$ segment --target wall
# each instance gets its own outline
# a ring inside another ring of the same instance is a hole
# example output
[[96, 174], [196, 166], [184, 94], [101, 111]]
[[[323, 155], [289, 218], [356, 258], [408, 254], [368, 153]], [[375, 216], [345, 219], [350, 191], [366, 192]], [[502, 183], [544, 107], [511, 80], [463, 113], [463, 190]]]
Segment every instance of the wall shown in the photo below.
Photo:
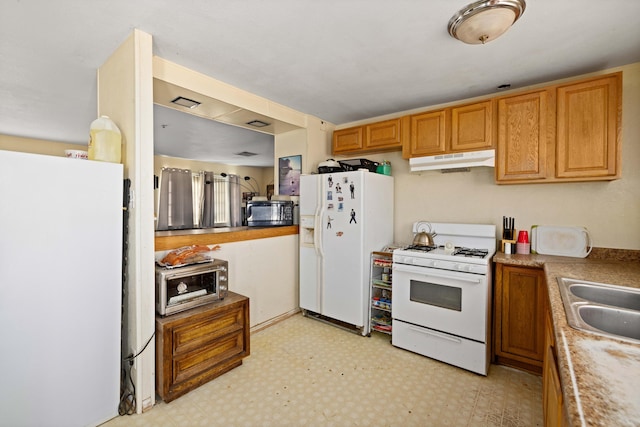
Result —
[[284, 314], [297, 310], [298, 306], [298, 235], [253, 240], [224, 244], [215, 256], [229, 261], [229, 290], [248, 296], [250, 300], [250, 323], [251, 327], [267, 322]]
[[[87, 150], [88, 147], [75, 144], [61, 142], [57, 142], [6, 135], [0, 135], [0, 149], [2, 150], [23, 152], [48, 155], [65, 157], [64, 151], [68, 149], [75, 150]], [[90, 122], [87, 126], [87, 140], [88, 137]]]
[[506, 185], [495, 185], [494, 180], [494, 168], [472, 168], [470, 172], [456, 173], [444, 173], [432, 171], [415, 174], [410, 173], [407, 160], [402, 159], [400, 152], [362, 156], [372, 160], [390, 160], [395, 181], [395, 207], [394, 238], [397, 243], [409, 242], [412, 237], [411, 226], [414, 221], [488, 223], [497, 225], [500, 233], [503, 215], [515, 217], [517, 229], [530, 229], [531, 225], [575, 225], [587, 227], [592, 237], [594, 246], [599, 247], [630, 249], [640, 249], [640, 119], [640, 62], [594, 74], [601, 74], [623, 70], [622, 165], [622, 179], [608, 182]]
[[152, 67], [152, 36], [136, 29], [131, 34], [97, 70], [97, 99], [98, 115], [109, 115], [122, 131], [123, 149], [124, 178], [129, 179], [131, 184], [131, 197], [128, 206], [126, 284], [123, 296], [123, 356], [136, 355], [130, 373], [135, 386], [130, 389], [135, 392], [137, 414], [151, 408], [155, 401], [155, 342], [153, 338], [155, 330], [154, 241], [153, 205], [154, 193], [152, 184], [153, 174], [153, 102]]
[[266, 186], [274, 181], [273, 175], [274, 171], [274, 167], [251, 167], [230, 165], [193, 160], [164, 156], [154, 156], [154, 174], [160, 178], [162, 167], [168, 167], [189, 169], [194, 172], [201, 171], [211, 171], [217, 174], [224, 172], [228, 174], [235, 174], [241, 177], [248, 176], [255, 178], [247, 182], [242, 179], [242, 191], [247, 192], [259, 190], [260, 195], [266, 195]]

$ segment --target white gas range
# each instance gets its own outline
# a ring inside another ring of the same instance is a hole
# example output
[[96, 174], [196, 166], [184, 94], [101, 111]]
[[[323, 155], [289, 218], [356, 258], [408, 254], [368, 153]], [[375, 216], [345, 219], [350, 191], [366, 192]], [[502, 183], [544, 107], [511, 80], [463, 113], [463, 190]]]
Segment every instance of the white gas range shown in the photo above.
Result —
[[[435, 233], [434, 246], [407, 247], [393, 251], [392, 306], [393, 330], [391, 344], [483, 375], [487, 374], [490, 360], [491, 260], [496, 250], [496, 226], [482, 224], [429, 223]], [[425, 222], [418, 222], [413, 225], [413, 232], [424, 231]]]

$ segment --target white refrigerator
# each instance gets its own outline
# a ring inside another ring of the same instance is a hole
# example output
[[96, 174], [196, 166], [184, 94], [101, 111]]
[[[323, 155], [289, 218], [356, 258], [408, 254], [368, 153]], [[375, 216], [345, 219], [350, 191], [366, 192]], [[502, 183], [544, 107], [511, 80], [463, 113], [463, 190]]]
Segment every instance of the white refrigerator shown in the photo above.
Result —
[[363, 335], [370, 333], [369, 305], [370, 288], [369, 281], [371, 252], [379, 250], [393, 241], [394, 180], [391, 176], [361, 170], [357, 171], [300, 176], [300, 213], [300, 307], [304, 310], [346, 323], [360, 329]]
[[100, 424], [118, 415], [120, 379], [123, 167], [119, 164], [6, 151], [0, 151], [0, 340], [2, 347], [0, 354], [0, 426], [90, 426]]

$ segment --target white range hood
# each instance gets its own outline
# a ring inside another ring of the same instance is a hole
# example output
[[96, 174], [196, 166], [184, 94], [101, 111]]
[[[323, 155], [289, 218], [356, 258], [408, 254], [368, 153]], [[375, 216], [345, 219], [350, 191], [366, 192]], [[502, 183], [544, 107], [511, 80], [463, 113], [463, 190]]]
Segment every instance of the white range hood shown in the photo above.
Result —
[[454, 153], [431, 156], [413, 158], [409, 159], [411, 172], [416, 172], [432, 170], [438, 170], [458, 168], [465, 168], [481, 166], [490, 167], [495, 167], [495, 149], [470, 152]]

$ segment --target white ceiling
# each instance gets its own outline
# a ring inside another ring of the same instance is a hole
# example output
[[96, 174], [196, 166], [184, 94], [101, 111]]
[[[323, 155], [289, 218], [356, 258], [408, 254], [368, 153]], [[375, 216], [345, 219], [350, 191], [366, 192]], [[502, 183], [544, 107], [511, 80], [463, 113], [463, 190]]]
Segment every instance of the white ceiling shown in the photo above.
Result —
[[[89, 125], [96, 115], [96, 70], [136, 27], [152, 35], [155, 55], [292, 108], [339, 125], [381, 115], [496, 92], [499, 85], [508, 84], [515, 88], [640, 61], [640, 0], [529, 0], [522, 18], [503, 36], [485, 45], [467, 45], [448, 36], [448, 19], [471, 0], [243, 0], [239, 1], [111, 0], [3, 0], [0, 5], [0, 130], [2, 134], [86, 144]], [[163, 107], [155, 107], [155, 153], [188, 158], [199, 158], [231, 164], [262, 165], [273, 160], [272, 137], [189, 116]], [[239, 163], [234, 153], [241, 151], [264, 153]]]

